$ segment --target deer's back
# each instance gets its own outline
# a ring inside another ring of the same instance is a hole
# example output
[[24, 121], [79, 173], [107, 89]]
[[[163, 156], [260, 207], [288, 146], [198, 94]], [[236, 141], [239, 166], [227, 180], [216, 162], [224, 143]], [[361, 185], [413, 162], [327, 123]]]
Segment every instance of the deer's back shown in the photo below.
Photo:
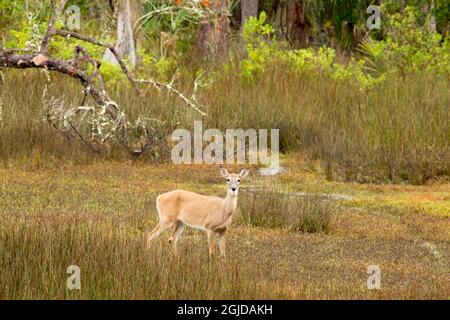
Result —
[[171, 216], [172, 218], [181, 220], [190, 225], [201, 225], [208, 224], [208, 219], [210, 214], [220, 211], [221, 209], [222, 198], [214, 196], [206, 196], [194, 192], [183, 190], [175, 190], [160, 195], [157, 200], [157, 204], [161, 215]]

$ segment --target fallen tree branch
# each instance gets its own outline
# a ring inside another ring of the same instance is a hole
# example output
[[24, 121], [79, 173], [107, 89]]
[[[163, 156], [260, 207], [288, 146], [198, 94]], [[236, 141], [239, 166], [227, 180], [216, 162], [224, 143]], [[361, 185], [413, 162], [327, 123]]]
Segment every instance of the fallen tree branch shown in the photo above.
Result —
[[[48, 107], [46, 111], [47, 115], [47, 120], [58, 132], [63, 134], [68, 139], [77, 138], [97, 153], [101, 153], [97, 146], [114, 139], [132, 154], [138, 156], [150, 149], [150, 144], [155, 141], [140, 116], [133, 125], [128, 121], [126, 115], [108, 95], [100, 70], [101, 62], [93, 58], [84, 47], [77, 45], [74, 51], [74, 56], [72, 60], [62, 60], [53, 58], [49, 54], [51, 39], [55, 36], [61, 36], [67, 38], [73, 38], [109, 49], [118, 62], [123, 72], [135, 90], [142, 96], [140, 85], [145, 84], [158, 89], [162, 88], [181, 99], [189, 107], [203, 116], [207, 116], [205, 112], [201, 110], [195, 98], [195, 92], [198, 86], [194, 84], [194, 92], [191, 99], [173, 86], [173, 81], [168, 84], [148, 79], [137, 79], [131, 74], [123, 60], [118, 54], [113, 45], [98, 40], [75, 32], [58, 29], [54, 26], [62, 13], [67, 0], [61, 0], [58, 6], [52, 1], [53, 11], [48, 23], [47, 28], [37, 52], [27, 49], [0, 49], [0, 69], [9, 68], [25, 69], [30, 68], [39, 68], [64, 74], [78, 80], [84, 87], [84, 95], [80, 106], [65, 110], [61, 104], [55, 100], [46, 100], [44, 91], [44, 102]], [[138, 128], [142, 134], [140, 141], [141, 148], [137, 150], [129, 138], [129, 129]], [[88, 97], [92, 97], [98, 106], [87, 106]], [[85, 64], [92, 66], [92, 71], [88, 72], [89, 68]]]
[[82, 35], [78, 33], [70, 31], [62, 30], [55, 30], [55, 34], [61, 36], [68, 38], [72, 37], [81, 40], [95, 45], [104, 47], [110, 50], [118, 62], [122, 70], [127, 77], [130, 82], [137, 91], [139, 93], [141, 93], [140, 89], [137, 87], [135, 79], [133, 78], [126, 65], [118, 54], [116, 50], [113, 45], [108, 44], [90, 37]]
[[206, 113], [200, 109], [198, 105], [194, 100], [189, 98], [174, 87], [170, 84], [163, 83], [150, 79], [138, 79], [134, 78], [117, 52], [113, 46], [109, 44], [102, 42], [90, 37], [82, 35], [78, 33], [70, 31], [62, 30], [56, 30], [55, 34], [65, 37], [71, 37], [96, 45], [104, 47], [110, 50], [118, 62], [123, 72], [127, 77], [127, 78], [139, 94], [142, 94], [142, 90], [138, 86], [138, 84], [149, 84], [156, 88], [163, 88], [179, 97], [182, 100], [190, 107], [194, 110], [199, 113], [204, 117]]
[[199, 113], [204, 117], [206, 116], [206, 113], [201, 110], [197, 107], [197, 105], [193, 100], [188, 98], [178, 90], [172, 86], [172, 84], [163, 83], [147, 79], [138, 79], [137, 82], [140, 83], [150, 84], [152, 86], [158, 89], [160, 88], [164, 88], [176, 95], [181, 99], [190, 107], [194, 110]]

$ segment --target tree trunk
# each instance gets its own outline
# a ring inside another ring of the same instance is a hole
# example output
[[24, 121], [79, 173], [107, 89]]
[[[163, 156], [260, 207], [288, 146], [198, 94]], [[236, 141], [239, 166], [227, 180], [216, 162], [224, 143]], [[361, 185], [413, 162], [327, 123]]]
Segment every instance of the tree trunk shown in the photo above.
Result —
[[286, 4], [285, 27], [285, 34], [289, 43], [292, 47], [307, 46], [309, 42], [310, 23], [307, 19], [303, 2], [291, 1]]
[[227, 49], [227, 38], [229, 30], [228, 7], [228, 0], [212, 0], [210, 6], [209, 4], [212, 13], [205, 22], [200, 24], [197, 35], [197, 49], [203, 58], [207, 58], [212, 56], [223, 55]]
[[432, 0], [430, 9], [431, 15], [429, 25], [429, 30], [434, 33], [436, 33], [436, 18], [434, 10], [435, 10], [435, 2], [436, 1]]
[[246, 21], [251, 17], [256, 17], [258, 14], [258, 0], [241, 0], [241, 28], [242, 28]]
[[[118, 54], [123, 58], [127, 57], [131, 65], [135, 66], [138, 61], [136, 50], [137, 42], [133, 30], [134, 25], [141, 15], [141, 3], [137, 0], [119, 0], [118, 2], [117, 31], [117, 38], [115, 48]], [[103, 59], [112, 63], [118, 64], [116, 59], [109, 50], [106, 50]]]
[[420, 6], [420, 10], [423, 14], [431, 16], [430, 17], [428, 28], [430, 32], [436, 32], [436, 19], [434, 11], [435, 7], [435, 5], [434, 0], [430, 1], [430, 3], [431, 4], [425, 3]]

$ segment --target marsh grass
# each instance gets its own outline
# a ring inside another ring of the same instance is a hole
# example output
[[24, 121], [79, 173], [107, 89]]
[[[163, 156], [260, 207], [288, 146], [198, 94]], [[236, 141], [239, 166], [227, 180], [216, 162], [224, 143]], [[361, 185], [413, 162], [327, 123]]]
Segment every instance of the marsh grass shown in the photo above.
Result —
[[261, 190], [243, 193], [241, 197], [239, 206], [242, 216], [243, 223], [248, 225], [275, 228], [285, 228], [289, 230], [309, 233], [318, 232], [328, 233], [331, 229], [336, 216], [339, 210], [338, 206], [330, 201], [318, 195], [300, 195], [285, 193], [275, 188], [267, 188]]
[[[2, 286], [0, 293], [0, 299], [213, 299], [263, 298], [268, 292], [257, 288], [259, 275], [255, 270], [251, 273], [234, 260], [229, 259], [225, 264], [222, 260], [208, 260], [206, 253], [191, 246], [183, 247], [178, 257], [172, 254], [170, 246], [160, 241], [147, 252], [144, 239], [135, 233], [129, 223], [117, 217], [92, 217], [67, 215], [31, 215], [27, 216], [17, 215], [3, 216], [0, 231], [0, 245], [2, 249], [0, 255], [0, 282]], [[69, 274], [65, 272], [70, 265], [80, 266], [81, 290], [68, 290], [66, 284]]]
[[[233, 67], [225, 74], [216, 67], [210, 67], [222, 75], [199, 95], [200, 102], [205, 106], [208, 115], [204, 120], [203, 128], [218, 128], [223, 131], [229, 128], [280, 129], [280, 150], [285, 153], [301, 151], [312, 161], [320, 160], [321, 164], [319, 170], [331, 180], [367, 182], [393, 182], [408, 181], [418, 185], [439, 177], [448, 179], [450, 172], [450, 88], [448, 78], [428, 74], [410, 75], [402, 77], [393, 75], [383, 83], [372, 89], [364, 92], [352, 83], [340, 83], [325, 77], [314, 77], [293, 73], [285, 66], [279, 65], [251, 85], [240, 82], [238, 69]], [[48, 79], [37, 70], [7, 70], [0, 94], [0, 100], [3, 104], [0, 128], [0, 158], [3, 164], [47, 166], [63, 161], [74, 163], [90, 163], [100, 158], [78, 143], [68, 143], [43, 121], [42, 91]], [[181, 127], [192, 129], [194, 119], [200, 120], [199, 116], [175, 98], [149, 89], [143, 97], [139, 97], [125, 82], [121, 81], [108, 89], [132, 119], [140, 115], [162, 120], [167, 128]], [[52, 84], [49, 89], [49, 95], [65, 95], [68, 103], [78, 103], [80, 96], [80, 85], [74, 80], [52, 74]], [[170, 156], [170, 148], [163, 146], [142, 159], [168, 161]], [[121, 150], [111, 150], [100, 159], [130, 159]], [[190, 82], [185, 79], [178, 86], [188, 91]]]
[[[178, 258], [173, 254], [170, 246], [164, 238], [159, 239], [148, 252], [145, 248], [144, 233], [136, 232], [134, 217], [96, 215], [80, 215], [74, 214], [9, 214], [1, 216], [0, 237], [0, 282], [1, 286], [0, 299], [293, 299], [415, 299], [444, 298], [448, 288], [442, 268], [433, 271], [424, 259], [420, 264], [420, 270], [414, 270], [419, 266], [402, 263], [399, 267], [385, 263], [386, 278], [383, 283], [383, 290], [367, 290], [365, 286], [368, 257], [364, 256], [372, 249], [381, 254], [379, 245], [354, 240], [346, 242], [345, 248], [322, 238], [327, 243], [323, 245], [313, 239], [306, 242], [293, 242], [292, 235], [277, 236], [274, 232], [270, 237], [270, 243], [253, 235], [252, 242], [259, 242], [255, 247], [245, 247], [246, 241], [234, 241], [236, 247], [226, 261], [216, 258], [209, 261], [204, 236], [203, 241], [188, 232], [180, 243], [180, 250]], [[81, 289], [68, 290], [66, 285], [68, 277], [67, 268], [72, 265], [80, 267]], [[412, 281], [411, 285], [403, 286], [401, 281]], [[397, 255], [389, 251], [382, 250], [384, 254]], [[415, 255], [407, 245], [408, 254]]]

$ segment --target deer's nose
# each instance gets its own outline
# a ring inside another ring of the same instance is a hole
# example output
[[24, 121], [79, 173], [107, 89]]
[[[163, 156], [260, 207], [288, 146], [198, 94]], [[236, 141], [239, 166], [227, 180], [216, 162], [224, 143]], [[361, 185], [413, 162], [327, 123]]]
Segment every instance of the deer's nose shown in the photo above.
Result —
[[237, 189], [234, 187], [232, 187], [231, 190], [234, 191]]

